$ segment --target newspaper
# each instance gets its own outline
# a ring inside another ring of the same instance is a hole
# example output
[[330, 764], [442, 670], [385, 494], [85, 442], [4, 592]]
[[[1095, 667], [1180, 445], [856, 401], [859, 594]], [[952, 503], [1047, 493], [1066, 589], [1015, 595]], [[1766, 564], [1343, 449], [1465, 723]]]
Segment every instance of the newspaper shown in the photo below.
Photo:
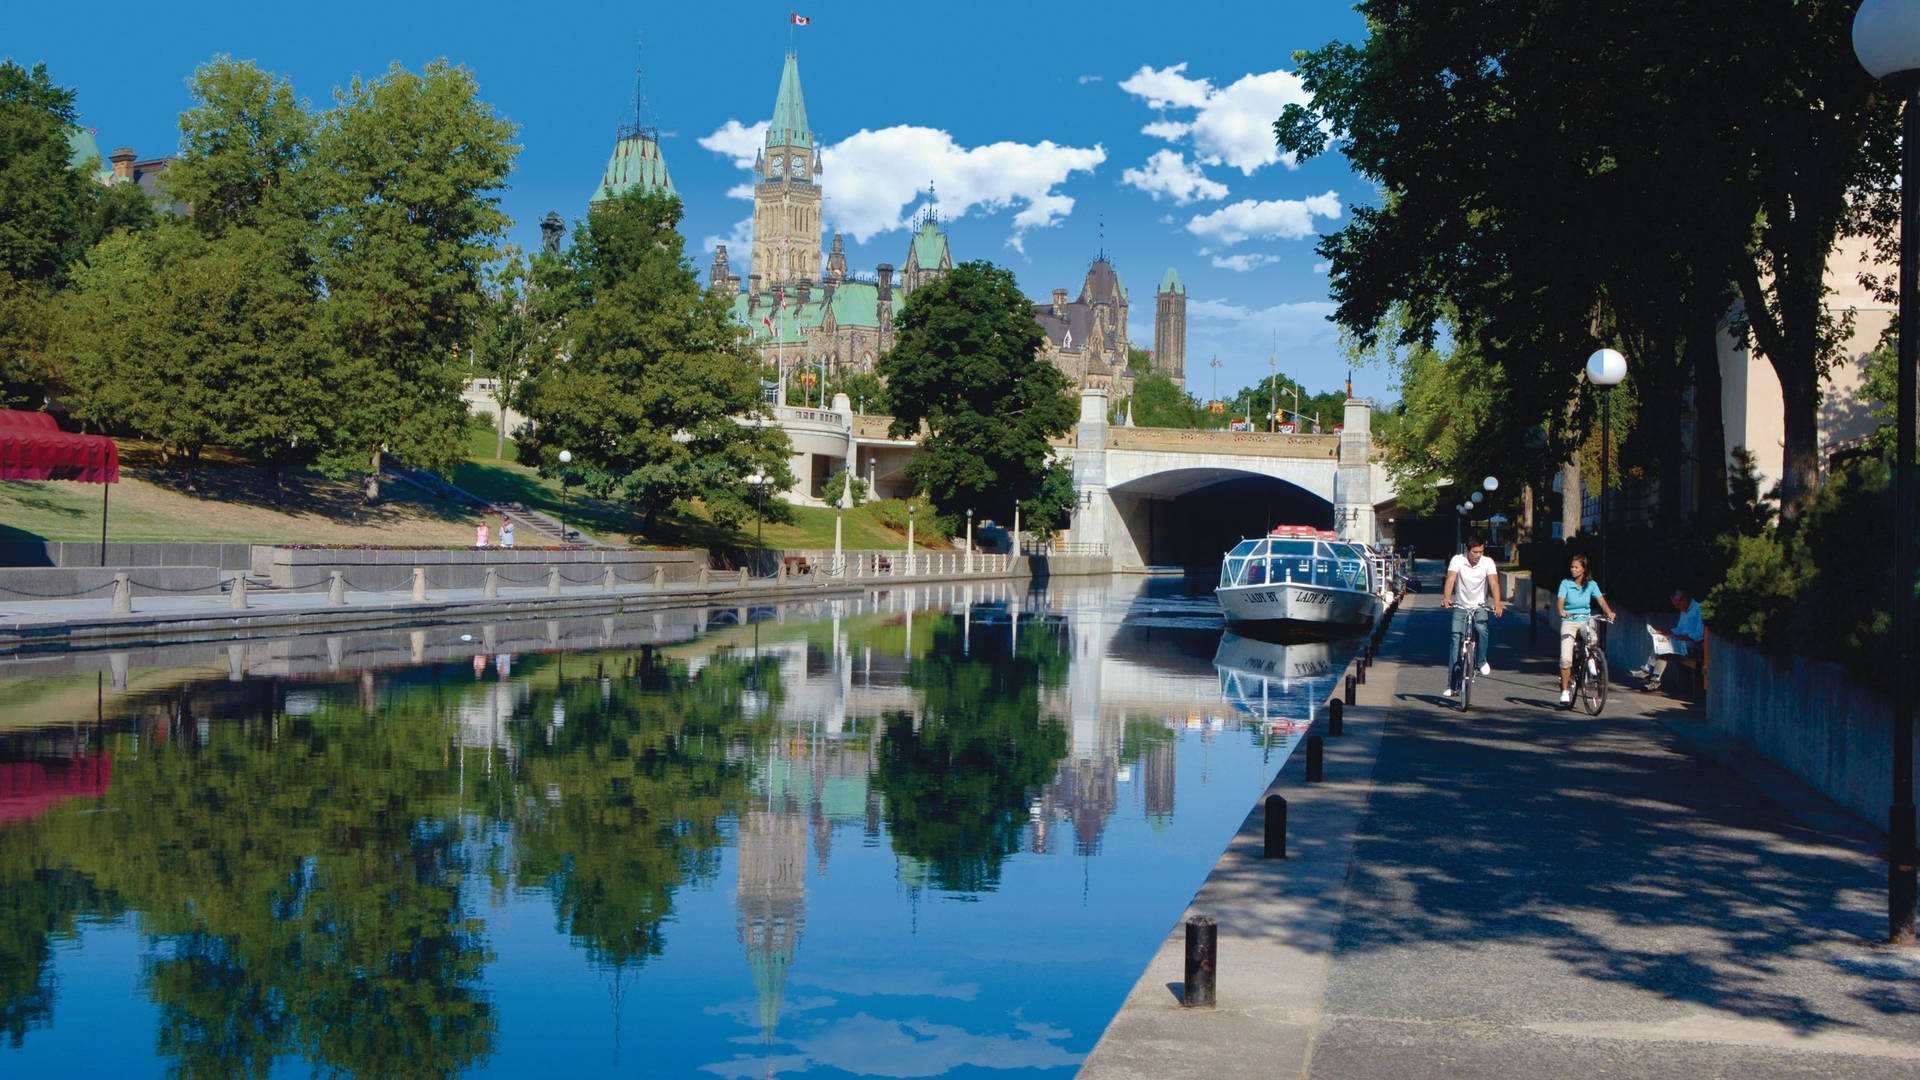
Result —
[[1646, 628], [1653, 644], [1653, 654], [1658, 655], [1671, 655], [1679, 652], [1673, 640], [1669, 635], [1650, 626]]

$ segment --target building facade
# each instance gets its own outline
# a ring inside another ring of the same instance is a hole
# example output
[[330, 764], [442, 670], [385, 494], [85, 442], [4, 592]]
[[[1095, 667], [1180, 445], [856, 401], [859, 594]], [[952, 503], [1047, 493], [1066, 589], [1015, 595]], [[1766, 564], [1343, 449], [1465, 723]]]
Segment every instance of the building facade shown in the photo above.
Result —
[[1186, 292], [1175, 269], [1169, 266], [1155, 295], [1154, 345], [1152, 367], [1153, 372], [1166, 376], [1183, 390], [1185, 385], [1186, 311]]

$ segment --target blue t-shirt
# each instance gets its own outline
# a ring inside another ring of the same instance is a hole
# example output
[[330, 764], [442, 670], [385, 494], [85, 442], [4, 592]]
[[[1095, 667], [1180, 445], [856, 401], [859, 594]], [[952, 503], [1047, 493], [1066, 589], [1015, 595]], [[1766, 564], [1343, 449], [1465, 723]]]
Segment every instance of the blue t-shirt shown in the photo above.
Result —
[[1563, 579], [1558, 588], [1558, 597], [1563, 603], [1567, 613], [1566, 620], [1570, 622], [1584, 622], [1590, 619], [1593, 600], [1600, 598], [1603, 594], [1597, 583], [1590, 579], [1583, 585], [1576, 585], [1572, 579]]

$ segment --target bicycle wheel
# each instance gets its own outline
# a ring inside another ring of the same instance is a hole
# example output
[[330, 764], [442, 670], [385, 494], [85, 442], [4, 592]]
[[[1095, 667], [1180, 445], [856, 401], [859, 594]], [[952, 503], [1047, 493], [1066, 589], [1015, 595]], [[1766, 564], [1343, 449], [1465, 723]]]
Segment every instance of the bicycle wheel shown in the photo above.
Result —
[[1474, 680], [1474, 651], [1472, 645], [1471, 633], [1469, 632], [1460, 660], [1462, 672], [1459, 695], [1459, 707], [1462, 712], [1466, 712], [1469, 706], [1471, 690]]
[[1608, 677], [1607, 662], [1604, 654], [1596, 649], [1588, 651], [1587, 662], [1590, 666], [1582, 685], [1581, 697], [1589, 714], [1597, 716], [1602, 710], [1606, 701]]

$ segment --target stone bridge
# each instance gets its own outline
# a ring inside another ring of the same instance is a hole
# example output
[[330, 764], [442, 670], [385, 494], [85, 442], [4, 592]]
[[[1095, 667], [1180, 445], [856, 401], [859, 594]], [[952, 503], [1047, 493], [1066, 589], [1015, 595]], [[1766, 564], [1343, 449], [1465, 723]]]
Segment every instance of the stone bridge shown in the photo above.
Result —
[[[1303, 435], [1140, 428], [1110, 425], [1106, 390], [1081, 392], [1081, 418], [1072, 434], [1056, 444], [1056, 459], [1072, 468], [1077, 499], [1072, 525], [1064, 540], [1075, 545], [1103, 545], [1120, 571], [1164, 567], [1211, 568], [1232, 543], [1280, 524], [1309, 524], [1369, 542], [1377, 538], [1376, 508], [1394, 497], [1390, 482], [1374, 455], [1370, 432], [1371, 404], [1349, 399], [1340, 434]], [[889, 417], [855, 414], [841, 395], [830, 408], [774, 407], [774, 418], [788, 433], [792, 446], [791, 469], [800, 482], [786, 497], [801, 504], [828, 505], [839, 492], [825, 490], [835, 471], [849, 461], [878, 498], [898, 498], [909, 494], [904, 468], [917, 450], [917, 441], [888, 436]]]

